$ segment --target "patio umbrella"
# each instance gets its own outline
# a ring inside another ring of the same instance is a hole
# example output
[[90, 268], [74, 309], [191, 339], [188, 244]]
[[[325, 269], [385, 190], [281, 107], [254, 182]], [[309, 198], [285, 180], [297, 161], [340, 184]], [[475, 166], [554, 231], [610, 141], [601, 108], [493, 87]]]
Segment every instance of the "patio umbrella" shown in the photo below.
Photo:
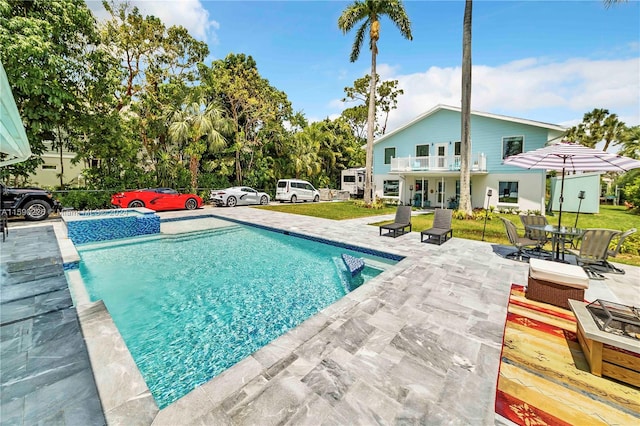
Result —
[[559, 211], [558, 228], [561, 224], [565, 171], [603, 171], [624, 172], [636, 168], [640, 168], [640, 161], [599, 150], [586, 147], [576, 143], [562, 142], [557, 144], [511, 156], [502, 161], [506, 165], [512, 165], [529, 169], [540, 169], [561, 171], [562, 175], [559, 202]]

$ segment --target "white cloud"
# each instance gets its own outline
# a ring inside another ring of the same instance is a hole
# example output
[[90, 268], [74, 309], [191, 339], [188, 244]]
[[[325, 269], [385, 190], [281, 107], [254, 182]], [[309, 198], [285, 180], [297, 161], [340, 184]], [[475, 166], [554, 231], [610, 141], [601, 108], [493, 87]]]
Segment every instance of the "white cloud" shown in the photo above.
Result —
[[[143, 16], [152, 15], [157, 17], [168, 27], [175, 25], [179, 25], [185, 27], [194, 38], [198, 40], [210, 43], [217, 43], [215, 32], [219, 27], [219, 23], [211, 19], [208, 12], [203, 6], [200, 0], [133, 0], [129, 2], [133, 8], [137, 6]], [[104, 9], [101, 1], [89, 0], [85, 2], [100, 22], [109, 18], [108, 14]]]
[[[640, 125], [640, 106], [638, 100], [640, 89], [640, 58], [621, 60], [603, 60], [573, 59], [562, 62], [550, 62], [543, 59], [527, 58], [494, 67], [475, 65], [473, 69], [472, 109], [555, 123], [581, 122], [583, 114], [595, 108], [606, 108], [615, 113], [629, 125]], [[461, 105], [461, 72], [459, 67], [453, 68], [432, 67], [424, 72], [404, 75], [391, 72], [385, 78], [399, 79], [399, 87], [404, 90], [404, 95], [399, 98], [398, 109], [391, 114], [388, 128], [393, 129], [409, 121], [437, 104]], [[393, 67], [381, 65], [381, 69], [393, 71]]]

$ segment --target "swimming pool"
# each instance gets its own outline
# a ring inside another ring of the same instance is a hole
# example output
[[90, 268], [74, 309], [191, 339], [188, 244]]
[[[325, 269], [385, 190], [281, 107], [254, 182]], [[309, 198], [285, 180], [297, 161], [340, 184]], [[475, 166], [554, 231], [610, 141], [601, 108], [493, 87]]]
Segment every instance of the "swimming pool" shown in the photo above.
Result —
[[[167, 237], [145, 237], [108, 243], [87, 244], [77, 247], [82, 258], [79, 269], [92, 300], [103, 300], [129, 349], [159, 407], [163, 408], [233, 365], [337, 300], [396, 261], [361, 253], [356, 251], [243, 225], [231, 225], [217, 230]], [[359, 277], [351, 279], [340, 257], [344, 253], [365, 259], [367, 266]]]

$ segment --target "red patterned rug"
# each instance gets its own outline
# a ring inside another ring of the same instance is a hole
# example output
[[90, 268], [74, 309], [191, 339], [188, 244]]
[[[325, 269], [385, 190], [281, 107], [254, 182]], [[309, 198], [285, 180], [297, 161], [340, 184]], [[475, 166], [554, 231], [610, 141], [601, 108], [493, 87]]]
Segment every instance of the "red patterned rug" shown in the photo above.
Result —
[[592, 375], [576, 336], [576, 323], [572, 312], [550, 305], [525, 299], [523, 286], [512, 285], [505, 328], [496, 396], [496, 413], [517, 424], [530, 426], [547, 425], [640, 425], [640, 389], [611, 379]]

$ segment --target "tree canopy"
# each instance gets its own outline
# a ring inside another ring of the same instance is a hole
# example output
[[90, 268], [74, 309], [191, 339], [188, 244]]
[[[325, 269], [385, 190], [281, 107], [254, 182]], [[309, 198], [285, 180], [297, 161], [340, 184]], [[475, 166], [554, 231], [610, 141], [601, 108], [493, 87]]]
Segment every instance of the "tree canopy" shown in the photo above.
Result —
[[49, 145], [77, 153], [75, 160], [84, 166], [83, 181], [89, 188], [114, 190], [153, 186], [170, 186], [178, 188], [206, 188], [245, 184], [272, 191], [279, 178], [302, 177], [320, 186], [339, 187], [341, 169], [363, 165], [364, 151], [346, 119], [325, 120], [309, 125], [302, 112], [294, 112], [286, 94], [260, 75], [258, 65], [252, 57], [244, 54], [230, 54], [207, 65], [203, 62], [210, 52], [206, 44], [193, 38], [183, 26], [167, 26], [157, 17], [145, 16], [128, 2], [102, 1], [110, 16], [104, 23], [98, 24], [83, 0], [48, 0], [16, 1], [0, 0], [0, 59], [4, 64], [34, 155], [30, 161], [2, 169], [2, 178], [26, 181], [41, 161], [40, 156]]

